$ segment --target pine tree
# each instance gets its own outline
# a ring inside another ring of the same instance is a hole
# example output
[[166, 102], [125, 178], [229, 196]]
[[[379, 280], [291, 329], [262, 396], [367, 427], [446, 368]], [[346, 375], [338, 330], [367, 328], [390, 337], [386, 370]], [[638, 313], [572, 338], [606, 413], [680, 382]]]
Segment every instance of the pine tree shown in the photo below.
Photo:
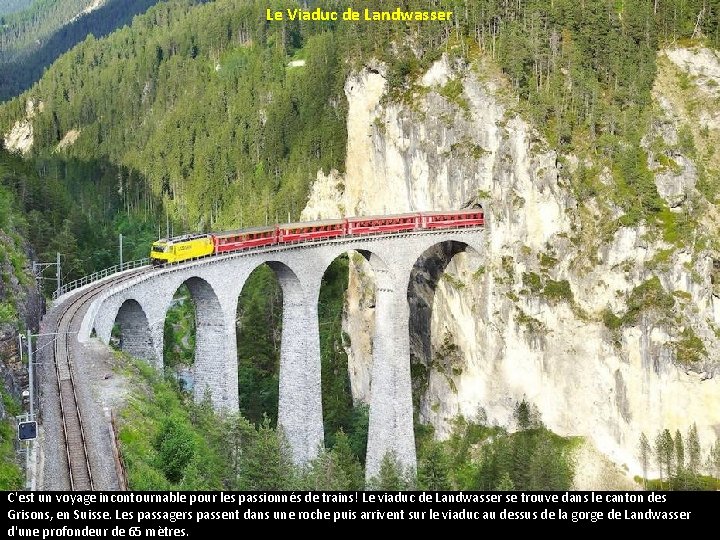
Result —
[[711, 447], [707, 462], [707, 467], [710, 472], [715, 479], [716, 483], [716, 489], [720, 489], [720, 437], [716, 439], [716, 441]]
[[410, 484], [407, 473], [397, 459], [395, 453], [391, 451], [385, 454], [381, 462], [381, 466], [377, 476], [370, 480], [370, 486], [372, 490], [391, 491], [400, 491], [410, 489]]
[[257, 433], [253, 425], [239, 413], [237, 413], [223, 417], [223, 436], [213, 441], [213, 446], [221, 456], [227, 468], [228, 485], [232, 489], [237, 489], [244, 454], [251, 445]]
[[533, 441], [534, 445], [530, 461], [527, 465], [529, 480], [529, 484], [526, 489], [538, 491], [543, 490], [568, 490], [572, 484], [573, 474], [572, 466], [563, 451], [553, 445], [551, 433], [543, 427]]
[[534, 426], [534, 420], [532, 406], [524, 400], [516, 404], [514, 413], [514, 417], [517, 423], [519, 430], [527, 430]]
[[685, 470], [685, 451], [681, 431], [676, 430], [674, 442], [675, 444], [675, 476], [677, 484], [686, 487]]
[[364, 489], [364, 473], [363, 468], [357, 457], [353, 451], [350, 440], [347, 434], [341, 429], [335, 435], [335, 443], [332, 450], [337, 457], [338, 464], [342, 469], [347, 480], [347, 490], [359, 490]]
[[694, 422], [688, 432], [687, 439], [687, 470], [692, 479], [696, 480], [700, 472], [701, 458], [701, 449], [696, 425]]
[[641, 433], [639, 446], [640, 458], [641, 463], [643, 472], [643, 484], [645, 489], [647, 489], [647, 473], [648, 465], [650, 457], [651, 450], [649, 442], [644, 432]]
[[447, 455], [442, 444], [438, 441], [434, 440], [430, 442], [425, 454], [418, 464], [418, 484], [420, 489], [437, 491], [448, 490], [452, 489], [449, 477], [450, 467], [449, 457]]
[[496, 488], [496, 491], [513, 491], [515, 488], [514, 484], [508, 472], [505, 472], [501, 477], [499, 482]]
[[347, 435], [341, 430], [335, 435], [335, 446], [329, 450], [322, 448], [317, 456], [301, 474], [300, 484], [303, 489], [318, 490], [353, 491], [359, 490], [364, 488], [363, 470], [357, 458], [352, 452]]
[[340, 466], [338, 457], [335, 452], [322, 449], [308, 467], [303, 472], [301, 480], [304, 489], [312, 490], [341, 491], [348, 490], [350, 482], [344, 469]]
[[663, 482], [663, 470], [665, 471], [667, 480], [670, 481], [673, 472], [674, 450], [674, 442], [668, 429], [664, 429], [658, 433], [655, 442], [655, 454], [660, 473], [660, 481]]
[[280, 490], [292, 488], [294, 481], [294, 471], [289, 452], [282, 433], [271, 429], [269, 418], [265, 417], [254, 438], [249, 446], [241, 457], [239, 485], [241, 490]]

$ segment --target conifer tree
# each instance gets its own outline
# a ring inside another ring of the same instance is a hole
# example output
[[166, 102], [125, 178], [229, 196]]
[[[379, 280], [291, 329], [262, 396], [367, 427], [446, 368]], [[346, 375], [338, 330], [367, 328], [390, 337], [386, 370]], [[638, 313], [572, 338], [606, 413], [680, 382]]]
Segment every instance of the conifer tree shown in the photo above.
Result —
[[695, 477], [700, 473], [701, 457], [701, 450], [696, 423], [693, 423], [688, 432], [687, 439], [687, 470], [691, 477]]
[[240, 465], [239, 487], [243, 490], [280, 490], [292, 488], [294, 480], [294, 470], [287, 446], [281, 433], [272, 429], [269, 418], [265, 417], [249, 447], [243, 453]]
[[343, 471], [344, 476], [347, 481], [347, 490], [360, 490], [364, 488], [364, 471], [362, 466], [357, 457], [353, 451], [350, 440], [347, 434], [341, 429], [335, 435], [335, 443], [332, 449], [337, 458], [338, 465]]
[[685, 466], [685, 451], [681, 432], [677, 429], [675, 435], [674, 441], [675, 449], [675, 475], [679, 482], [684, 484]]
[[647, 474], [649, 459], [650, 459], [651, 449], [649, 442], [646, 436], [643, 431], [640, 436], [639, 451], [640, 459], [642, 467], [643, 473], [643, 484], [645, 489], [647, 489]]
[[513, 491], [515, 488], [514, 484], [508, 472], [505, 472], [501, 477], [499, 482], [496, 488], [496, 491]]
[[430, 443], [418, 465], [418, 487], [421, 489], [439, 491], [451, 489], [449, 474], [449, 459], [441, 443], [433, 440]]
[[668, 429], [664, 429], [658, 433], [655, 442], [655, 455], [658, 465], [660, 473], [660, 481], [663, 482], [663, 471], [665, 471], [665, 476], [669, 482], [673, 473], [674, 451], [674, 442]]
[[370, 484], [371, 489], [375, 490], [390, 491], [400, 491], [410, 489], [410, 484], [407, 473], [399, 462], [394, 452], [386, 453], [381, 462], [381, 466], [377, 476], [371, 479]]

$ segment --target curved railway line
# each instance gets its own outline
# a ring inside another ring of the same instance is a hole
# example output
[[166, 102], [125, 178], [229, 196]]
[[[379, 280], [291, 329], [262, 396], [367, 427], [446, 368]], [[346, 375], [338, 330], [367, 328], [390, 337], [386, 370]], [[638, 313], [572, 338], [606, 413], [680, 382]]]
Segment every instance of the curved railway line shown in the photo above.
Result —
[[140, 268], [99, 284], [82, 293], [76, 298], [67, 300], [57, 319], [57, 334], [54, 343], [54, 365], [59, 401], [63, 443], [70, 490], [77, 491], [87, 491], [95, 489], [82, 413], [76, 390], [75, 372], [71, 349], [71, 335], [75, 335], [80, 322], [76, 317], [80, 311], [108, 286], [118, 284], [136, 277], [150, 268]]

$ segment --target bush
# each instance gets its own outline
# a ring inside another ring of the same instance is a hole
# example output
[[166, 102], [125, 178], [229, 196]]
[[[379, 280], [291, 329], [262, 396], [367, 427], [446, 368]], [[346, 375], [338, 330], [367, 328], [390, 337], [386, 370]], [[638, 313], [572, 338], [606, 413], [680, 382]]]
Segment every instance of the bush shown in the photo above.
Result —
[[683, 364], [691, 364], [699, 361], [708, 355], [703, 342], [695, 333], [691, 327], [686, 327], [681, 335], [681, 339], [674, 344], [677, 361]]
[[559, 301], [563, 300], [572, 303], [573, 301], [573, 294], [568, 280], [556, 281], [548, 279], [546, 283], [543, 292], [544, 296], [551, 301]]
[[613, 311], [608, 307], [603, 312], [602, 316], [603, 322], [607, 328], [613, 331], [618, 330], [622, 326], [623, 320], [622, 318], [615, 315]]
[[196, 450], [194, 435], [185, 423], [177, 417], [170, 417], [163, 420], [154, 444], [158, 454], [158, 466], [168, 480], [173, 483], [178, 483], [182, 479], [185, 468], [192, 459]]
[[641, 313], [645, 311], [654, 311], [660, 315], [670, 317], [670, 312], [674, 307], [675, 301], [672, 295], [666, 292], [657, 276], [655, 276], [637, 287], [631, 292], [627, 303], [628, 309], [622, 319], [623, 325], [632, 325], [636, 324]]
[[541, 277], [537, 274], [533, 272], [523, 273], [522, 278], [523, 285], [528, 288], [531, 292], [535, 294], [539, 293], [542, 289], [542, 281]]

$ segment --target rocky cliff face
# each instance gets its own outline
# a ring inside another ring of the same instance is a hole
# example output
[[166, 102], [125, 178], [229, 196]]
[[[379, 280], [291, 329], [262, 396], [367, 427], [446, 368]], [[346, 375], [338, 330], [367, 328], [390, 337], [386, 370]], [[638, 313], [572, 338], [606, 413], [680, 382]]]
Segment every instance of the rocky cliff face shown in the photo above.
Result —
[[[40, 318], [43, 312], [43, 300], [36, 288], [29, 266], [29, 258], [24, 257], [30, 247], [23, 245], [21, 238], [15, 234], [8, 234], [0, 230], [0, 302], [0, 380], [4, 390], [20, 402], [22, 398], [22, 392], [27, 386], [27, 365], [20, 362], [18, 337], [19, 321], [25, 327], [37, 331]], [[5, 416], [0, 403], [0, 418]]]
[[25, 118], [16, 121], [12, 128], [3, 137], [4, 146], [7, 150], [25, 155], [31, 150], [34, 140], [34, 131], [32, 121], [38, 112], [42, 113], [44, 108], [43, 102], [39, 101], [37, 106], [33, 100], [26, 101], [26, 111]]
[[[319, 174], [303, 217], [310, 218], [460, 208], [481, 201], [487, 210], [486, 258], [464, 252], [450, 259], [446, 245], [418, 263], [418, 275], [411, 299], [412, 353], [421, 421], [432, 423], [441, 437], [448, 433], [451, 419], [459, 413], [471, 418], [483, 409], [489, 421], [512, 427], [513, 405], [522, 398], [536, 404], [547, 427], [560, 434], [585, 436], [596, 449], [632, 474], [640, 474], [636, 448], [642, 431], [652, 440], [662, 427], [685, 432], [695, 421], [704, 447], [712, 444], [720, 431], [720, 298], [712, 283], [718, 279], [718, 254], [692, 240], [671, 245], [645, 227], [603, 227], [620, 215], [604, 216], [596, 199], [576, 200], [569, 180], [579, 164], [575, 156], [558, 156], [513, 109], [514, 98], [488, 65], [453, 64], [443, 57], [420, 79], [405, 102], [388, 98], [382, 67], [368, 68], [348, 78], [345, 89], [349, 104], [346, 173]], [[693, 157], [672, 142], [692, 119], [666, 90], [673, 85], [660, 74], [655, 95], [658, 113], [647, 140], [649, 168], [654, 172], [659, 193], [675, 211], [694, 210], [706, 226], [717, 229], [717, 211], [697, 192], [699, 151]], [[366, 401], [370, 382], [373, 288], [372, 274], [359, 258], [352, 259], [345, 323], [354, 398]], [[690, 88], [714, 87], [716, 53], [668, 52], [662, 61], [690, 77]], [[692, 113], [706, 116], [704, 140], [720, 140], [711, 112], [699, 107]], [[601, 478], [584, 479], [588, 487], [608, 486]], [[637, 316], [628, 316], [628, 306], [640, 305]], [[670, 141], [662, 147], [650, 143], [658, 138]], [[699, 69], [697, 57], [713, 66]], [[604, 171], [600, 181], [611, 182], [609, 171]]]

